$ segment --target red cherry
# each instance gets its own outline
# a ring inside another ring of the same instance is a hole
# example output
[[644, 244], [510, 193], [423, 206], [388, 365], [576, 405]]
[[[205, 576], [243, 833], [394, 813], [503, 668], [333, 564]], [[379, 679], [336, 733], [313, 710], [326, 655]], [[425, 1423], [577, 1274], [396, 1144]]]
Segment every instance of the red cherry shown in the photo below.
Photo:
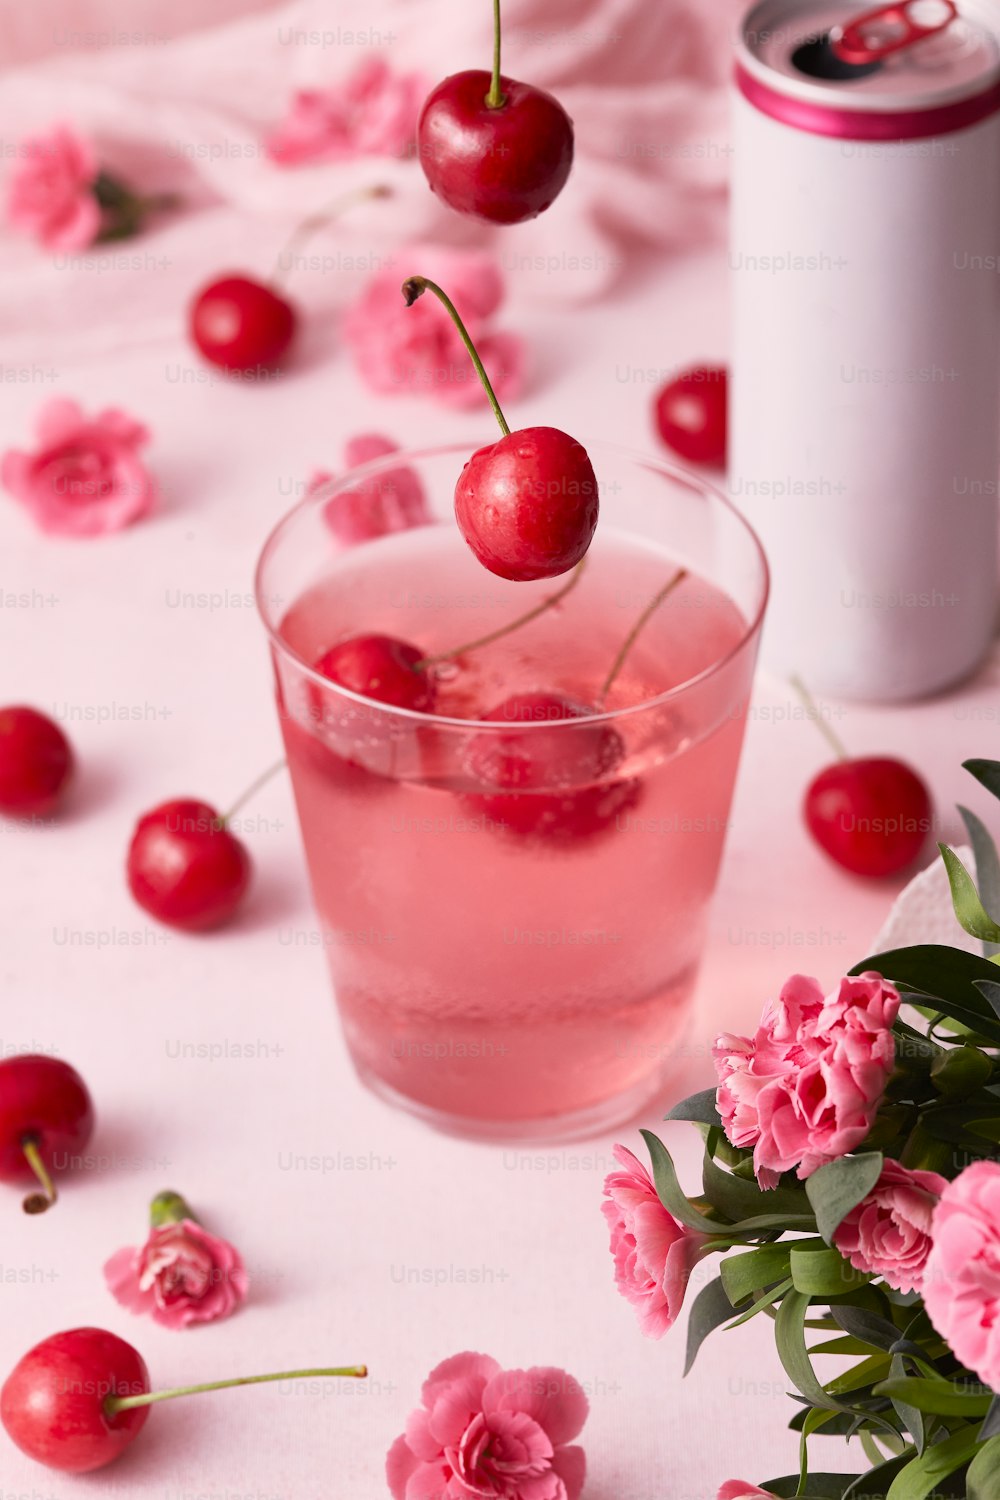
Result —
[[668, 447], [686, 461], [722, 466], [726, 461], [727, 435], [728, 374], [725, 367], [695, 367], [683, 373], [665, 385], [655, 398], [655, 418], [659, 434]]
[[130, 890], [140, 906], [164, 924], [191, 932], [207, 931], [228, 921], [240, 904], [250, 881], [251, 862], [244, 845], [231, 834], [213, 807], [196, 799], [176, 799], [157, 806], [139, 820], [127, 854], [127, 873]]
[[109, 1414], [106, 1404], [109, 1397], [141, 1395], [150, 1390], [146, 1364], [134, 1348], [113, 1334], [96, 1328], [78, 1328], [48, 1337], [23, 1356], [0, 1389], [0, 1419], [12, 1440], [26, 1455], [52, 1468], [71, 1473], [83, 1473], [108, 1465], [128, 1447], [144, 1426], [150, 1410], [146, 1405]]
[[38, 1177], [46, 1192], [33, 1194], [23, 1202], [26, 1212], [36, 1213], [46, 1210], [56, 1198], [48, 1173], [63, 1170], [72, 1156], [81, 1154], [94, 1129], [94, 1110], [88, 1090], [78, 1073], [68, 1063], [46, 1055], [23, 1054], [0, 1060], [0, 1181], [16, 1182]]
[[476, 780], [498, 790], [488, 793], [475, 793], [466, 799], [506, 831], [522, 837], [536, 837], [563, 843], [576, 842], [611, 827], [616, 816], [638, 799], [640, 784], [635, 779], [607, 781], [607, 777], [625, 758], [625, 745], [615, 729], [599, 722], [570, 731], [555, 726], [596, 713], [589, 706], [547, 691], [514, 694], [482, 718], [485, 722], [554, 727], [478, 733], [470, 742], [465, 763]]
[[489, 72], [473, 70], [449, 76], [433, 90], [423, 106], [417, 129], [418, 155], [432, 190], [454, 210], [494, 224], [515, 224], [535, 217], [550, 206], [564, 186], [572, 166], [574, 142], [572, 121], [558, 101], [546, 91], [504, 77], [500, 79], [503, 101], [497, 108], [487, 103], [492, 81]]
[[73, 769], [74, 757], [66, 736], [53, 721], [33, 708], [18, 705], [0, 709], [0, 813], [23, 817], [42, 816], [51, 812], [59, 802]]
[[426, 713], [433, 709], [436, 693], [435, 680], [427, 673], [416, 668], [426, 655], [415, 646], [393, 637], [375, 634], [350, 638], [329, 649], [316, 663], [315, 670], [339, 685], [362, 696], [399, 708]]
[[137, 1350], [110, 1332], [93, 1328], [78, 1328], [51, 1336], [34, 1347], [17, 1364], [0, 1391], [0, 1420], [17, 1446], [36, 1461], [63, 1472], [84, 1473], [112, 1463], [130, 1445], [147, 1421], [150, 1404], [235, 1386], [320, 1377], [366, 1378], [366, 1366], [308, 1369], [244, 1377], [151, 1392], [147, 1368]]
[[296, 330], [297, 316], [292, 304], [270, 287], [248, 276], [235, 273], [214, 279], [198, 293], [190, 307], [189, 320], [192, 340], [207, 361], [228, 371], [269, 370], [278, 365], [288, 349]]
[[839, 760], [819, 773], [807, 790], [803, 810], [807, 825], [815, 841], [843, 868], [863, 876], [882, 877], [894, 874], [911, 865], [923, 849], [934, 816], [929, 792], [920, 777], [905, 764], [889, 757]]
[[492, 572], [511, 581], [531, 581], [554, 577], [572, 569], [586, 554], [596, 529], [599, 509], [598, 482], [586, 451], [578, 441], [554, 428], [538, 427], [513, 432], [474, 453], [463, 469], [455, 490], [455, 514], [464, 538], [479, 561]]

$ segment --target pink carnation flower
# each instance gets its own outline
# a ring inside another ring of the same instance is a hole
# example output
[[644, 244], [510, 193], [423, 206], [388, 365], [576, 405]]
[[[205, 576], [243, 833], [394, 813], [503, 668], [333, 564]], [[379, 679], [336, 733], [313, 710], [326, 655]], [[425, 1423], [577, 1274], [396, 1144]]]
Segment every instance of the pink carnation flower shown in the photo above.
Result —
[[411, 393], [429, 395], [450, 406], [469, 407], [485, 404], [486, 396], [456, 328], [435, 296], [427, 292], [408, 309], [401, 294], [401, 265], [438, 282], [449, 294], [477, 347], [499, 400], [515, 397], [522, 386], [523, 354], [521, 340], [513, 334], [490, 331], [490, 321], [503, 300], [503, 281], [494, 260], [485, 252], [450, 249], [434, 246], [416, 246], [402, 253], [394, 265], [374, 274], [344, 318], [342, 331], [362, 378], [379, 394]]
[[149, 1313], [159, 1324], [176, 1329], [229, 1316], [245, 1301], [250, 1284], [239, 1252], [228, 1242], [207, 1232], [197, 1221], [185, 1218], [152, 1229], [144, 1247], [119, 1250], [104, 1266], [105, 1281], [118, 1302], [134, 1313]]
[[588, 1402], [579, 1383], [559, 1369], [544, 1367], [505, 1371], [489, 1356], [466, 1352], [444, 1361], [433, 1370], [421, 1389], [422, 1405], [409, 1415], [405, 1432], [389, 1449], [386, 1464], [387, 1482], [395, 1500], [578, 1500], [585, 1476], [585, 1456], [580, 1446], [568, 1446], [581, 1430], [588, 1412]]
[[922, 1292], [927, 1311], [935, 1329], [947, 1341], [956, 1357], [993, 1390], [1000, 1390], [1000, 1163], [979, 1161], [966, 1168], [943, 1192], [930, 1228], [933, 1245], [924, 1272]]
[[383, 59], [373, 56], [362, 61], [344, 82], [323, 90], [301, 90], [294, 94], [288, 116], [265, 143], [269, 157], [283, 166], [295, 166], [306, 162], [339, 161], [363, 155], [401, 156], [414, 144], [418, 113], [428, 87], [420, 75], [394, 73]]
[[34, 454], [9, 449], [0, 460], [0, 482], [18, 500], [24, 504], [41, 530], [51, 534], [88, 537], [114, 532], [148, 513], [156, 497], [154, 482], [137, 454], [150, 438], [146, 428], [118, 408], [109, 408], [88, 419], [75, 401], [54, 397], [40, 410], [36, 425], [39, 448]]
[[9, 178], [7, 194], [7, 219], [13, 228], [38, 240], [45, 248], [55, 251], [77, 251], [95, 242], [101, 227], [101, 212], [92, 189], [99, 170], [93, 148], [88, 141], [68, 125], [60, 124], [43, 133], [25, 138], [18, 145], [18, 159]]
[[885, 1161], [882, 1173], [874, 1189], [841, 1223], [834, 1235], [834, 1244], [854, 1267], [863, 1272], [882, 1277], [891, 1287], [903, 1292], [920, 1291], [926, 1262], [931, 1248], [931, 1222], [937, 1202], [948, 1185], [945, 1179], [935, 1172], [909, 1170], [890, 1158]]
[[619, 1292], [634, 1306], [642, 1334], [659, 1339], [671, 1328], [680, 1313], [691, 1272], [708, 1239], [679, 1225], [660, 1202], [648, 1172], [634, 1154], [622, 1145], [614, 1146], [614, 1155], [623, 1170], [608, 1175], [603, 1188], [608, 1201], [601, 1205], [611, 1233], [610, 1247], [615, 1267], [615, 1279]]
[[731, 1480], [724, 1483], [720, 1488], [718, 1492], [717, 1500], [776, 1500], [772, 1493], [743, 1481], [737, 1480]]
[[782, 1173], [797, 1167], [800, 1179], [860, 1146], [872, 1126], [896, 1059], [892, 1026], [899, 1009], [899, 993], [875, 971], [856, 977], [844, 977], [835, 993], [825, 998], [816, 980], [796, 974], [786, 982], [777, 1001], [769, 1003], [755, 1037], [720, 1036], [713, 1051], [718, 1079], [717, 1104], [729, 1141], [738, 1148], [753, 1148], [755, 1172], [761, 1188], [775, 1187]]
[[[357, 485], [340, 491], [326, 503], [323, 513], [325, 522], [338, 540], [348, 546], [434, 522], [419, 475], [407, 465], [383, 470], [379, 475], [360, 480]], [[345, 466], [350, 470], [398, 451], [398, 445], [381, 435], [365, 434], [350, 439], [345, 446]], [[335, 477], [324, 471], [317, 471], [310, 480], [307, 491], [310, 495], [327, 485]]]

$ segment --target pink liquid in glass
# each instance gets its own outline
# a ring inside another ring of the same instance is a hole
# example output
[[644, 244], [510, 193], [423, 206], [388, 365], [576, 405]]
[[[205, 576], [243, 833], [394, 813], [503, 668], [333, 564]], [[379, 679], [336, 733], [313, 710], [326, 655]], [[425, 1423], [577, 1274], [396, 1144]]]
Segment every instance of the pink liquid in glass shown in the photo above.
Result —
[[[404, 719], [397, 745], [360, 715], [354, 743], [342, 700], [323, 705], [324, 688], [305, 680], [281, 701], [282, 721], [314, 893], [348, 1044], [361, 1076], [376, 1090], [445, 1125], [480, 1134], [546, 1133], [556, 1117], [596, 1122], [607, 1100], [646, 1099], [677, 1057], [725, 831], [743, 729], [749, 670], [711, 672], [746, 639], [747, 625], [736, 605], [708, 582], [689, 576], [650, 618], [604, 704], [625, 747], [622, 761], [592, 783], [492, 800], [469, 765], [470, 729]], [[488, 633], [549, 595], [561, 584], [511, 585], [484, 572], [450, 526], [436, 526], [385, 539], [339, 559], [330, 575], [299, 598], [281, 622], [283, 641], [309, 664], [346, 636], [374, 632], [403, 637], [431, 656]], [[662, 549], [603, 529], [578, 586], [560, 604], [520, 631], [438, 667], [438, 715], [476, 721], [514, 693], [544, 689], [595, 705], [612, 663], [641, 612], [677, 569]], [[702, 684], [657, 704], [651, 701], [701, 674]], [[547, 796], [543, 815], [523, 800]]]

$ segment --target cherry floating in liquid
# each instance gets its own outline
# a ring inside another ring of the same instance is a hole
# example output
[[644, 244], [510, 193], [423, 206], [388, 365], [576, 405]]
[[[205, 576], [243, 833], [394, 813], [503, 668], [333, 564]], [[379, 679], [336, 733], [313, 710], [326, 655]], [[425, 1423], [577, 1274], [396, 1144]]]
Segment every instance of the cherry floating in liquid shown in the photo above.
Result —
[[573, 163], [574, 140], [572, 120], [556, 99], [548, 92], [500, 75], [500, 2], [494, 0], [494, 56], [492, 73], [471, 69], [448, 77], [434, 89], [423, 105], [417, 128], [418, 156], [432, 191], [454, 210], [494, 224], [509, 225], [529, 220], [549, 208], [565, 184]]
[[112, 1463], [136, 1439], [146, 1422], [150, 1406], [164, 1400], [238, 1386], [302, 1378], [336, 1377], [365, 1378], [366, 1366], [311, 1369], [232, 1379], [151, 1392], [147, 1367], [138, 1351], [114, 1334], [97, 1328], [79, 1328], [52, 1335], [24, 1354], [0, 1390], [0, 1421], [15, 1444], [32, 1459], [53, 1469], [71, 1473], [87, 1473]]
[[568, 729], [569, 721], [589, 719], [601, 710], [550, 691], [513, 694], [482, 718], [487, 724], [511, 726], [501, 731], [491, 729], [472, 736], [466, 758], [467, 769], [477, 782], [494, 790], [468, 794], [466, 801], [505, 832], [560, 843], [578, 842], [611, 827], [617, 814], [637, 801], [640, 784], [636, 779], [607, 779], [625, 757], [625, 745], [617, 731], [600, 720]]
[[533, 581], [562, 575], [580, 562], [590, 545], [597, 524], [599, 507], [598, 483], [585, 448], [575, 439], [555, 428], [537, 427], [511, 432], [471, 339], [451, 300], [437, 284], [417, 275], [406, 280], [402, 289], [408, 307], [429, 289], [447, 309], [471, 357], [503, 434], [499, 441], [475, 452], [466, 464], [455, 488], [455, 513], [461, 532], [476, 557], [489, 571], [511, 581]]
[[725, 464], [727, 451], [728, 416], [728, 374], [726, 368], [703, 366], [687, 370], [664, 385], [655, 398], [655, 420], [660, 437], [671, 450], [686, 461], [721, 466]]
[[306, 238], [338, 216], [342, 209], [358, 200], [387, 196], [389, 189], [379, 187], [350, 194], [327, 210], [308, 219], [299, 226], [280, 256], [269, 283], [241, 272], [233, 272], [214, 278], [194, 297], [189, 310], [189, 335], [207, 362], [230, 372], [272, 371], [279, 365], [295, 337], [300, 316], [281, 288], [281, 273], [294, 264], [294, 256]]
[[44, 816], [56, 809], [73, 771], [74, 759], [70, 744], [60, 728], [49, 718], [31, 707], [16, 705], [0, 709], [0, 813], [23, 818]]
[[349, 638], [333, 646], [315, 663], [315, 670], [328, 679], [361, 696], [395, 707], [423, 713], [432, 711], [435, 699], [435, 680], [425, 671], [419, 670], [426, 654], [410, 643], [385, 635], [373, 634]]
[[35, 1214], [48, 1210], [58, 1197], [51, 1174], [69, 1165], [73, 1157], [80, 1155], [90, 1139], [94, 1125], [94, 1112], [90, 1095], [81, 1077], [71, 1066], [58, 1058], [34, 1054], [21, 1054], [0, 1060], [0, 1181], [19, 1182], [35, 1178], [42, 1188], [24, 1199], [24, 1212]]
[[886, 757], [852, 758], [823, 719], [802, 684], [796, 680], [793, 684], [838, 758], [811, 781], [803, 801], [803, 815], [811, 836], [834, 861], [853, 874], [875, 878], [893, 875], [912, 865], [922, 851], [933, 821], [933, 807], [928, 788], [917, 773], [898, 759]]

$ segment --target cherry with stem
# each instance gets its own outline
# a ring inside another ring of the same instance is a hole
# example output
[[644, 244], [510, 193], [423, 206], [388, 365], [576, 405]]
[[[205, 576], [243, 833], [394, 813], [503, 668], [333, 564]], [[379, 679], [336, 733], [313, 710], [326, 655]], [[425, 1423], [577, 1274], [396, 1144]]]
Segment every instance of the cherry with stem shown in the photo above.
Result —
[[226, 924], [241, 905], [250, 881], [252, 866], [248, 851], [229, 826], [239, 809], [287, 764], [283, 758], [261, 773], [222, 817], [210, 804], [191, 798], [172, 799], [157, 806], [139, 818], [128, 852], [126, 866], [130, 892], [141, 907], [163, 924], [188, 932], [203, 932]]
[[494, 34], [492, 72], [470, 69], [446, 78], [432, 91], [422, 108], [417, 130], [418, 156], [432, 191], [455, 211], [494, 224], [506, 225], [524, 222], [549, 208], [567, 181], [573, 162], [574, 138], [572, 121], [560, 103], [548, 92], [501, 75], [501, 0], [493, 0]]
[[118, 1458], [140, 1433], [154, 1405], [177, 1398], [244, 1386], [312, 1378], [366, 1378], [365, 1364], [299, 1369], [151, 1390], [147, 1366], [136, 1349], [112, 1333], [96, 1328], [76, 1328], [50, 1336], [24, 1354], [0, 1389], [0, 1421], [15, 1444], [31, 1458], [51, 1468], [70, 1473], [86, 1473], [104, 1467]]
[[284, 357], [296, 333], [300, 316], [292, 302], [283, 293], [283, 273], [292, 267], [301, 244], [356, 203], [388, 196], [391, 190], [382, 185], [360, 189], [339, 198], [323, 210], [300, 223], [281, 252], [268, 283], [244, 273], [230, 273], [213, 279], [194, 297], [189, 310], [189, 336], [207, 361], [229, 372], [256, 372], [273, 370]]
[[920, 776], [902, 761], [889, 757], [851, 757], [837, 734], [825, 720], [811, 694], [798, 677], [791, 678], [791, 685], [834, 753], [836, 761], [819, 772], [806, 790], [802, 812], [810, 834], [831, 859], [852, 873], [878, 879], [895, 874], [912, 865], [924, 847], [933, 819], [933, 807], [928, 789]]
[[42, 1054], [19, 1054], [0, 1060], [0, 1180], [15, 1182], [34, 1179], [37, 1188], [23, 1200], [23, 1211], [34, 1216], [50, 1209], [58, 1199], [52, 1172], [82, 1153], [94, 1128], [94, 1110], [90, 1095], [79, 1073], [63, 1060]]
[[428, 290], [440, 301], [466, 347], [502, 433], [501, 440], [476, 451], [466, 463], [455, 489], [455, 514], [461, 532], [476, 557], [490, 571], [511, 581], [531, 581], [559, 576], [574, 568], [588, 550], [598, 520], [599, 500], [597, 479], [583, 444], [557, 429], [544, 426], [511, 431], [471, 338], [452, 300], [440, 286], [423, 276], [411, 276], [404, 281], [401, 292], [408, 307]]

